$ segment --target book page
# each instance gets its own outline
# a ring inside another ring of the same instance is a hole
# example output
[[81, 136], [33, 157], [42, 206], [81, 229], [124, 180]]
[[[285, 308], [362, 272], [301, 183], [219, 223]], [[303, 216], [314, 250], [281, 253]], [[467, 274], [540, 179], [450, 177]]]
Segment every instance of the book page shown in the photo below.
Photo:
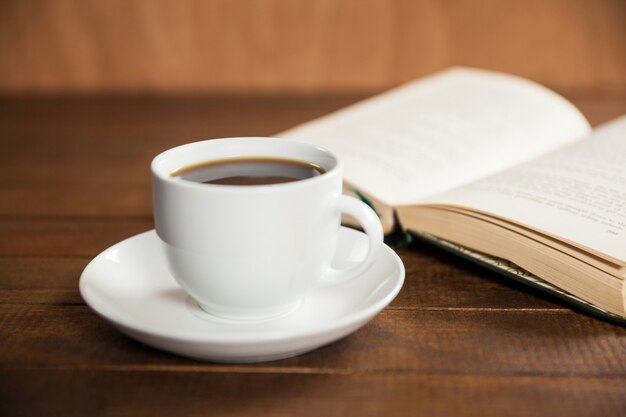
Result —
[[539, 85], [520, 78], [487, 71], [459, 68], [455, 68], [418, 80], [275, 136], [296, 139], [325, 147], [335, 153], [344, 164], [344, 178], [361, 190], [389, 205], [408, 204], [424, 197], [477, 179], [530, 159], [585, 136], [590, 130], [588, 123], [575, 107], [558, 95]]
[[537, 159], [440, 195], [427, 198], [421, 203], [436, 204], [449, 204], [467, 207], [503, 217], [570, 242], [576, 246], [590, 249], [596, 252], [610, 256], [622, 264], [626, 264], [626, 115], [597, 129], [589, 139], [574, 144]]

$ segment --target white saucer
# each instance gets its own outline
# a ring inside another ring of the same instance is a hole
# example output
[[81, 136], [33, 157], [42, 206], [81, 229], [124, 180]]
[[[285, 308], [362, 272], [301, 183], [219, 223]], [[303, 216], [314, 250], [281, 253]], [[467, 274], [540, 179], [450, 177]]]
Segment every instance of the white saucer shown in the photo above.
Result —
[[[233, 322], [207, 314], [181, 289], [171, 276], [162, 256], [160, 242], [154, 230], [127, 239], [109, 248], [92, 260], [83, 272], [80, 281], [80, 293], [88, 305], [122, 332], [144, 343], [166, 351], [198, 359], [223, 362], [252, 362], [273, 360], [301, 354], [342, 338], [358, 329], [377, 314], [395, 298], [402, 286], [405, 272], [401, 260], [389, 247], [384, 246], [372, 267], [362, 275], [342, 284], [315, 288], [310, 292], [297, 310], [286, 316], [275, 320], [252, 323]], [[366, 237], [360, 232], [341, 227], [335, 266], [362, 259], [367, 247]]]

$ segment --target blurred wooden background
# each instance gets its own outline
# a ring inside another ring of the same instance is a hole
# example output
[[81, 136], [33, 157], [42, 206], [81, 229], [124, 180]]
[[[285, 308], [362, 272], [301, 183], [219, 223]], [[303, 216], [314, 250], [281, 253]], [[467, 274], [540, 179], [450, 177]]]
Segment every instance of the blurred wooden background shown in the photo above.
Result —
[[277, 0], [54, 0], [0, 0], [0, 94], [27, 93], [129, 93], [298, 93], [365, 92], [380, 90], [452, 65], [467, 65], [509, 72], [530, 78], [562, 91], [622, 94], [626, 92], [626, 0]]

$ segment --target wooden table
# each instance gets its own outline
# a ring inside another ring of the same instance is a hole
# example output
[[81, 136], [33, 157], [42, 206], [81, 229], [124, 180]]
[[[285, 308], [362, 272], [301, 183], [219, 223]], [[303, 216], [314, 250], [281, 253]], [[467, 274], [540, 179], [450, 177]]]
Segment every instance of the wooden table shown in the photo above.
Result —
[[[361, 97], [339, 97], [83, 98], [0, 98], [0, 416], [91, 416], [274, 415], [278, 416], [505, 415], [626, 415], [626, 329], [581, 314], [558, 302], [429, 246], [416, 245], [400, 251], [407, 272], [405, 286], [395, 301], [365, 327], [345, 339], [302, 356], [274, 362], [250, 365], [231, 365], [204, 363], [182, 358], [141, 345], [117, 332], [84, 304], [77, 289], [79, 275], [90, 259], [107, 247], [127, 237], [152, 228], [149, 160], [165, 148], [203, 138], [244, 135], [267, 135], [344, 106]], [[625, 97], [569, 96], [596, 125], [626, 112]]]

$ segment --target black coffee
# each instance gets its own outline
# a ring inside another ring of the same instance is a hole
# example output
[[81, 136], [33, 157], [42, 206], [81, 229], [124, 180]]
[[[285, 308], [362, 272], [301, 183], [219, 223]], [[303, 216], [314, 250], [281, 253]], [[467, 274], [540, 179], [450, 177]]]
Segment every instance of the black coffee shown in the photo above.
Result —
[[236, 158], [205, 162], [185, 167], [174, 171], [171, 175], [185, 180], [209, 184], [234, 185], [262, 185], [292, 182], [321, 175], [325, 172], [324, 168], [315, 164], [307, 162], [276, 158], [260, 158]]

